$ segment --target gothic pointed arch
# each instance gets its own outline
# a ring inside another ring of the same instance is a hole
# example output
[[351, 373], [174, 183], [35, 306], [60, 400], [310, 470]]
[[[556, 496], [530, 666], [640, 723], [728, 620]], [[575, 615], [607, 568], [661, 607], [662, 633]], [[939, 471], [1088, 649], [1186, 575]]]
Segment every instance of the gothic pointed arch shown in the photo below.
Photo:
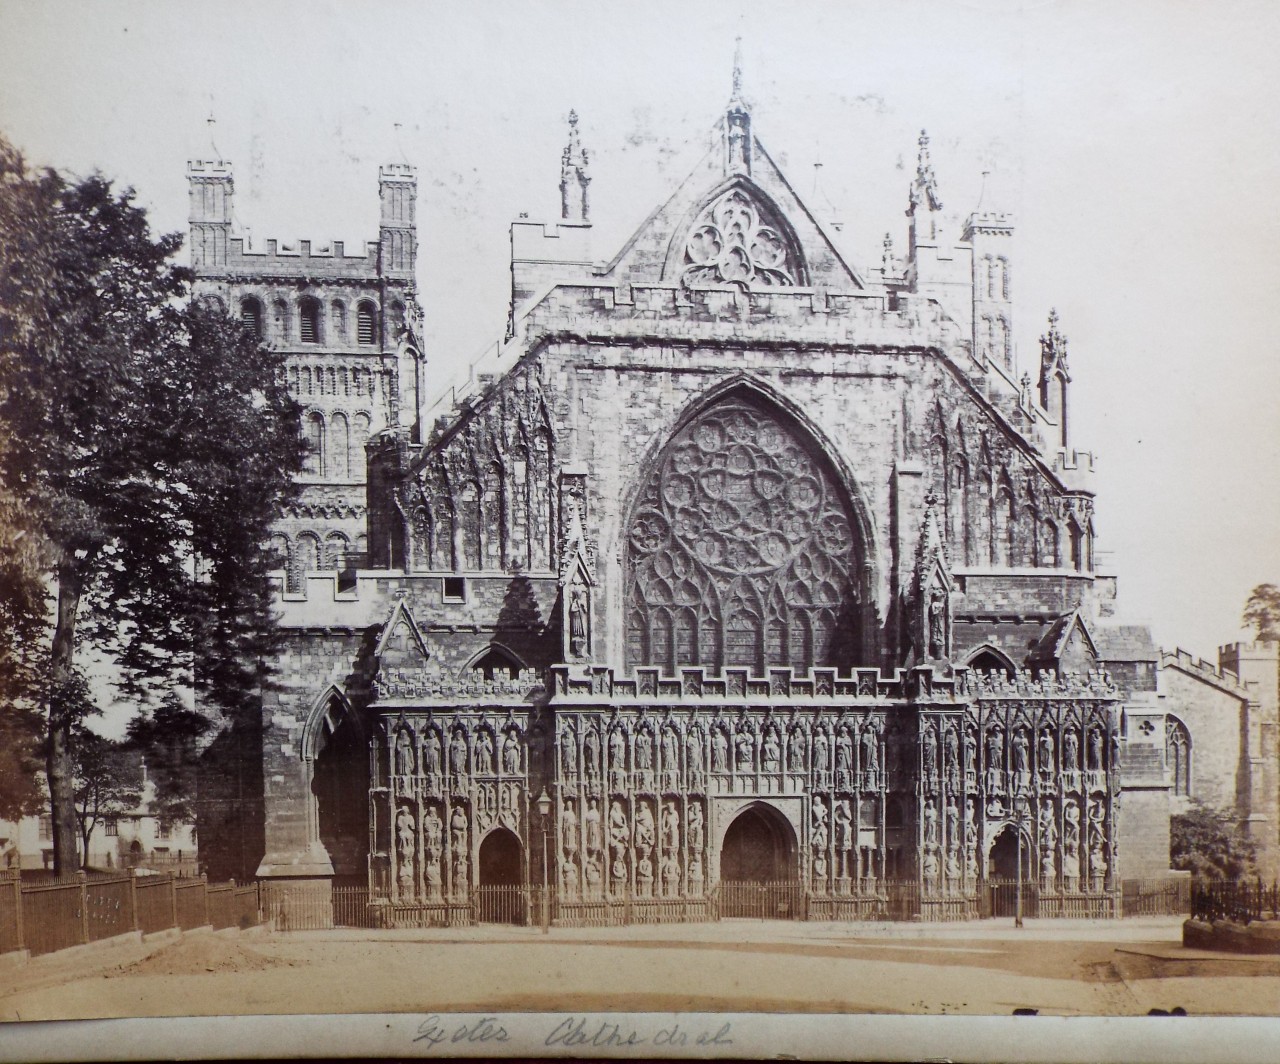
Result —
[[859, 662], [867, 623], [872, 552], [865, 513], [830, 453], [801, 420], [759, 389], [742, 382], [717, 391], [683, 418], [655, 456], [646, 463], [632, 498], [626, 528], [627, 665], [656, 665], [666, 670], [694, 664], [715, 671], [724, 666], [746, 667], [757, 672], [768, 666], [850, 666]]
[[363, 735], [361, 723], [345, 693], [336, 684], [329, 684], [319, 695], [313, 703], [304, 723], [300, 746], [301, 757], [305, 761], [314, 761], [329, 739], [345, 723], [349, 722], [357, 734]]
[[662, 281], [695, 288], [733, 285], [746, 289], [809, 285], [809, 272], [796, 231], [772, 199], [746, 175], [737, 174], [713, 188], [673, 231], [663, 270]]

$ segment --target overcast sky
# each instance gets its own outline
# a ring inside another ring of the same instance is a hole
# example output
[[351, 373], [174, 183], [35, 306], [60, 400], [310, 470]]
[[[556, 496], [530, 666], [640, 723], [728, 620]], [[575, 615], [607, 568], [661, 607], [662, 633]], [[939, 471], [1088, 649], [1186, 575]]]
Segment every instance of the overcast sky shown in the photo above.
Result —
[[0, 2], [0, 129], [34, 161], [132, 183], [160, 231], [186, 228], [185, 160], [211, 155], [210, 138], [236, 169], [236, 220], [254, 239], [362, 240], [377, 236], [377, 165], [406, 158], [419, 168], [419, 274], [431, 392], [442, 391], [503, 330], [508, 287], [508, 223], [519, 214], [553, 218], [567, 111], [576, 107], [593, 166], [594, 255], [605, 260], [692, 166], [729, 94], [734, 35], [742, 32], [746, 87], [759, 137], [818, 215], [839, 218], [845, 250], [857, 264], [875, 265], [886, 230], [905, 248], [905, 206], [919, 129], [928, 128], [944, 206], [957, 222], [977, 205], [1015, 212], [1014, 325], [1021, 366], [1034, 374], [1045, 314], [1056, 305], [1070, 341], [1075, 445], [1098, 455], [1098, 550], [1114, 553], [1123, 617], [1151, 622], [1158, 642], [1208, 655], [1238, 634], [1241, 606], [1255, 583], [1280, 580], [1280, 159], [1280, 5], [1272, 2], [921, 0], [891, 3], [505, 2], [482, 3]]

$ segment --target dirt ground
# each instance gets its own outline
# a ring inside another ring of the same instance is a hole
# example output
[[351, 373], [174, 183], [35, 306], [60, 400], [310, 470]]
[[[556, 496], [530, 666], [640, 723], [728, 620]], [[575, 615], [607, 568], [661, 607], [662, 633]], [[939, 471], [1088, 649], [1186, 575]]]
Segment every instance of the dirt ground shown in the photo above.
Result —
[[179, 938], [108, 945], [34, 959], [24, 966], [0, 970], [0, 1019], [6, 1021], [185, 1015], [413, 1012], [769, 1012], [1004, 1015], [1023, 1007], [1054, 1015], [1132, 1016], [1180, 1006], [1192, 1015], [1280, 1015], [1280, 958], [1249, 958], [1182, 949], [1178, 918], [1115, 921], [1030, 921], [1019, 931], [1009, 920], [950, 925], [808, 924], [738, 921], [710, 924], [581, 930], [490, 927], [433, 931], [192, 933]]

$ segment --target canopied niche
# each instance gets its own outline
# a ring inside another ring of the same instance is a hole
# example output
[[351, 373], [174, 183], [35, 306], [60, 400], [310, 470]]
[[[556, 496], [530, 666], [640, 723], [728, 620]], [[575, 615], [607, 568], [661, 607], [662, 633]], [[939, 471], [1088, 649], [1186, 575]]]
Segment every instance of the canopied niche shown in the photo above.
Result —
[[628, 665], [656, 665], [668, 670], [687, 664], [710, 668], [784, 666], [805, 670], [815, 665], [851, 666], [858, 653], [858, 582], [867, 553], [850, 501], [833, 466], [807, 432], [788, 414], [751, 389], [740, 388], [710, 404], [674, 434], [643, 482], [629, 522], [627, 539]]

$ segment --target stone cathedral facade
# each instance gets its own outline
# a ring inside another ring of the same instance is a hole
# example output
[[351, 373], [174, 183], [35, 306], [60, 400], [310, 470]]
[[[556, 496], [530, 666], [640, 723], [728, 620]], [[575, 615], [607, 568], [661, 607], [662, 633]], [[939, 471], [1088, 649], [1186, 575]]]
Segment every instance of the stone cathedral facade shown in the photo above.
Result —
[[[368, 885], [412, 920], [445, 914], [480, 886], [540, 882], [545, 868], [565, 920], [609, 897], [701, 904], [728, 883], [786, 882], [806, 892], [810, 912], [874, 914], [894, 895], [927, 917], [979, 913], [989, 883], [1021, 874], [1038, 887], [1040, 912], [1115, 913], [1123, 880], [1168, 869], [1172, 703], [1212, 687], [1243, 739], [1222, 790], [1275, 852], [1275, 698], [1248, 688], [1245, 667], [1275, 672], [1274, 648], [1236, 649], [1234, 674], [1182, 661], [1178, 693], [1160, 689], [1161, 656], [1145, 629], [1115, 623], [1116, 578], [1097, 566], [1092, 459], [1071, 437], [1067, 343], [1051, 313], [1032, 372], [1019, 374], [1011, 342], [1015, 226], [1003, 213], [972, 213], [957, 233], [944, 229], [941, 194], [923, 133], [907, 198], [904, 254], [889, 235], [875, 267], [854, 265], [770, 158], [737, 86], [700, 163], [607, 263], [588, 255], [590, 166], [573, 118], [562, 162], [560, 222], [513, 224], [509, 335], [463, 388], [418, 415], [420, 372], [412, 282], [412, 171], [383, 170], [383, 234], [359, 261], [270, 247], [260, 263], [216, 231], [195, 249], [200, 280], [285, 344], [307, 298], [322, 311], [294, 359], [300, 389], [326, 427], [313, 446], [332, 457], [335, 420], [368, 414], [367, 472], [340, 456], [341, 483], [308, 483], [308, 511], [283, 523], [278, 597], [289, 641], [254, 733], [261, 758], [260, 851], [240, 875]], [[193, 235], [211, 225], [199, 190], [218, 177], [193, 164]], [[377, 312], [371, 346], [349, 328], [362, 299]], [[322, 550], [332, 531], [365, 552], [353, 560]]]

